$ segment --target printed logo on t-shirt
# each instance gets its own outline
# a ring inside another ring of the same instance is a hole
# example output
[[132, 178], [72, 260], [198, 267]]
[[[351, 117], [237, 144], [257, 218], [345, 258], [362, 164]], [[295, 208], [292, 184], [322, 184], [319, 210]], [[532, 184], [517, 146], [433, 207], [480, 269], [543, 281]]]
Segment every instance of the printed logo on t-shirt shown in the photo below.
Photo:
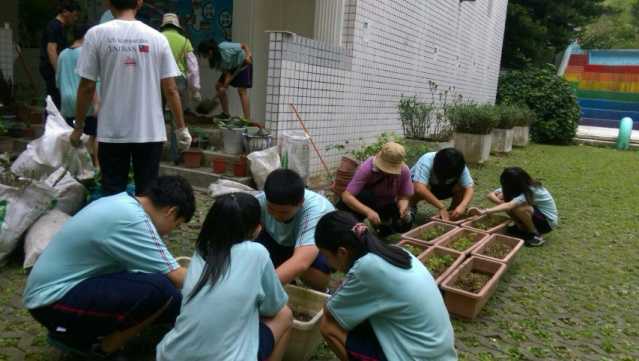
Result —
[[129, 66], [133, 66], [137, 65], [137, 63], [135, 59], [131, 57], [127, 57], [124, 62], [125, 65]]
[[150, 46], [147, 44], [140, 44], [139, 47], [139, 52], [142, 53], [148, 53], [150, 50]]

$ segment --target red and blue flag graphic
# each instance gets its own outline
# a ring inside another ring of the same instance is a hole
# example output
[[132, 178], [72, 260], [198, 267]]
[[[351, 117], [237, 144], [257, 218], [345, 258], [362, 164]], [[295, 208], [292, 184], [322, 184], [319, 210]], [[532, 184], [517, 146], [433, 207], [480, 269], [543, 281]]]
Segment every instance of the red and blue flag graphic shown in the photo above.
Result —
[[151, 50], [150, 49], [149, 45], [145, 44], [141, 44], [140, 46], [139, 44], [139, 52], [143, 53], [147, 53]]

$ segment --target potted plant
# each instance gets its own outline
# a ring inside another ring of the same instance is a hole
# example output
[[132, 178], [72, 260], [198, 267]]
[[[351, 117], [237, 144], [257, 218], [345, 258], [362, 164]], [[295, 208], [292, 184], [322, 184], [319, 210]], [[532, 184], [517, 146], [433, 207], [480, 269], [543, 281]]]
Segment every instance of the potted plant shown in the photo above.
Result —
[[248, 174], [248, 164], [246, 156], [242, 155], [241, 155], [237, 161], [233, 164], [233, 172], [234, 176], [239, 177], [246, 177]]
[[444, 292], [444, 301], [449, 312], [462, 318], [469, 319], [474, 319], [495, 291], [499, 280], [506, 270], [506, 264], [489, 260], [487, 259], [473, 256], [464, 262], [461, 266], [454, 270], [442, 283], [442, 289]]
[[497, 119], [497, 123], [495, 127], [492, 131], [492, 137], [491, 152], [496, 153], [510, 153], [512, 150], [514, 121], [519, 111], [517, 107], [509, 105], [502, 105], [497, 107], [496, 106]]
[[439, 241], [442, 236], [451, 231], [455, 230], [455, 226], [445, 223], [436, 221], [432, 221], [421, 226], [417, 227], [406, 233], [402, 235], [402, 239], [410, 240], [415, 242], [429, 246], [435, 245]]
[[487, 233], [463, 228], [456, 228], [455, 232], [451, 232], [442, 237], [436, 245], [440, 247], [445, 248], [468, 255], [489, 236]]
[[203, 153], [199, 146], [199, 138], [196, 136], [194, 136], [190, 148], [182, 153], [183, 165], [187, 168], [199, 168], [201, 165], [203, 157]]
[[491, 133], [496, 123], [496, 116], [494, 106], [488, 105], [467, 104], [456, 105], [450, 108], [447, 115], [454, 128], [454, 138], [455, 148], [459, 150], [464, 156], [467, 163], [483, 163], [489, 158], [491, 147]]
[[435, 246], [430, 248], [424, 253], [419, 258], [431, 273], [437, 284], [440, 285], [443, 280], [456, 268], [463, 262], [465, 255], [459, 252]]
[[530, 127], [535, 120], [535, 113], [531, 110], [525, 105], [519, 105], [518, 110], [514, 123], [513, 132], [513, 146], [518, 147], [526, 147], [529, 143], [529, 139]]
[[462, 226], [460, 225], [464, 223], [474, 219], [478, 216], [474, 216], [466, 212], [456, 219], [454, 220], [442, 220], [438, 213], [437, 215], [431, 217], [431, 221], [432, 220], [449, 224], [457, 226]]
[[520, 250], [524, 243], [522, 239], [515, 238], [499, 234], [494, 234], [489, 237], [471, 253], [473, 256], [482, 257], [494, 261], [500, 262], [510, 266], [517, 252]]
[[418, 257], [428, 249], [428, 245], [425, 244], [425, 243], [408, 239], [403, 239], [396, 245], [398, 246], [405, 249], [415, 256], [416, 257]]
[[213, 157], [211, 163], [213, 172], [219, 174], [224, 174], [226, 171], [226, 163], [224, 158], [222, 157]]
[[498, 233], [507, 227], [511, 222], [511, 217], [501, 214], [487, 214], [472, 220], [471, 220], [462, 224], [462, 227], [472, 230], [480, 232], [485, 232], [491, 234]]

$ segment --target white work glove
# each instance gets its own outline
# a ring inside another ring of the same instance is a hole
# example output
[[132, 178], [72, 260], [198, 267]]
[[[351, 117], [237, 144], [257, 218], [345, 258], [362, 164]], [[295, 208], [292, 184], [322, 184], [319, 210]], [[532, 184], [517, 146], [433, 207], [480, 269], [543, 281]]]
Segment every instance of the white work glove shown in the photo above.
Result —
[[192, 100], [197, 103], [200, 103], [202, 100], [202, 96], [199, 90], [194, 90], [192, 94]]
[[185, 127], [183, 128], [177, 129], [175, 133], [176, 134], [177, 142], [177, 149], [180, 153], [185, 151], [189, 149], [192, 141], [192, 138], [188, 130], [189, 129]]

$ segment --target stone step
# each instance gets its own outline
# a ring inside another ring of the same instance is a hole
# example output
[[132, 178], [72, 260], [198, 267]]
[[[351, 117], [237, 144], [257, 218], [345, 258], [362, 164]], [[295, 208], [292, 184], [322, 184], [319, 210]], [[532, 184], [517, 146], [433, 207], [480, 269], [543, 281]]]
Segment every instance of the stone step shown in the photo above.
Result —
[[160, 175], [180, 175], [189, 181], [193, 187], [200, 189], [207, 189], [210, 184], [222, 179], [226, 179], [234, 181], [254, 187], [253, 181], [251, 177], [237, 177], [217, 174], [212, 172], [211, 168], [204, 167], [192, 169], [174, 165], [169, 163], [163, 162], [160, 166]]

